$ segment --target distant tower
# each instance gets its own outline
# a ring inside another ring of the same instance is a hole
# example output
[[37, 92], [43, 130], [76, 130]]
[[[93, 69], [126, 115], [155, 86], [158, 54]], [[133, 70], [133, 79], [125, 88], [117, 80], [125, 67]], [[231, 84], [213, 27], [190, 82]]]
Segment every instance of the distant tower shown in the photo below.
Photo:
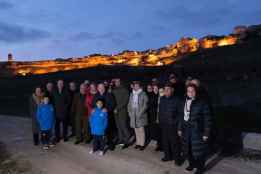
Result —
[[8, 55], [8, 62], [12, 62], [13, 60], [13, 56], [10, 52]]

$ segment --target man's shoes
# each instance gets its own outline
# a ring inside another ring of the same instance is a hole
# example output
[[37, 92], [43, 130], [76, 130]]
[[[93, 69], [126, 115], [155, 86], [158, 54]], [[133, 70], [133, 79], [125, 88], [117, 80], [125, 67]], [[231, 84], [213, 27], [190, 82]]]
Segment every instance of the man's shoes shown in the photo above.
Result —
[[85, 140], [85, 144], [90, 144], [91, 142], [91, 140]]
[[124, 146], [124, 143], [122, 141], [118, 141], [114, 144], [116, 144], [116, 146]]
[[163, 162], [173, 161], [172, 160], [172, 159], [164, 157], [160, 160]]
[[115, 146], [113, 145], [109, 145], [109, 149], [110, 151], [114, 151], [115, 150]]
[[155, 149], [156, 152], [157, 150], [157, 152], [162, 150], [158, 145]]
[[139, 149], [141, 151], [143, 151], [145, 148], [145, 146], [140, 146]]
[[179, 167], [180, 166], [182, 165], [182, 161], [180, 160], [175, 160], [175, 165]]
[[191, 165], [189, 165], [185, 170], [189, 172], [193, 171], [194, 169], [195, 168]]
[[122, 150], [127, 148], [130, 147], [126, 144], [124, 144], [121, 148]]
[[56, 138], [55, 140], [57, 144], [58, 143], [60, 142], [60, 138]]
[[79, 140], [77, 140], [73, 143], [76, 145], [80, 144], [81, 141]]
[[71, 138], [75, 136], [75, 134], [71, 134], [70, 136], [69, 134], [69, 138]]
[[193, 174], [203, 174], [204, 172], [204, 170], [202, 169], [197, 169], [195, 173]]
[[135, 149], [139, 149], [140, 147], [140, 145], [135, 145], [134, 147]]

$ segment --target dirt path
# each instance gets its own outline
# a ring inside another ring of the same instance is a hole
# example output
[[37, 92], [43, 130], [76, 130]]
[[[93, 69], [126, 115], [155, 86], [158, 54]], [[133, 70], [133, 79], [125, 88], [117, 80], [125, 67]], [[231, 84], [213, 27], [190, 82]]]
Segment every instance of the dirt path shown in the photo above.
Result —
[[[11, 153], [13, 155], [26, 160], [30, 161], [32, 169], [31, 173], [36, 174], [174, 174], [178, 173], [183, 174], [184, 172], [185, 165], [179, 168], [175, 167], [173, 163], [165, 163], [159, 162], [162, 154], [153, 151], [153, 147], [149, 147], [143, 152], [136, 151], [131, 147], [125, 150], [116, 149], [114, 152], [109, 152], [103, 157], [88, 154], [91, 145], [75, 145], [71, 142], [65, 143], [60, 143], [53, 149], [47, 152], [38, 147], [33, 146], [32, 143], [30, 120], [24, 118], [0, 116], [0, 141], [6, 144], [7, 148]], [[261, 165], [257, 162], [248, 162], [238, 159], [225, 159], [213, 158], [210, 162], [210, 166], [214, 166], [211, 170], [205, 173], [216, 174], [261, 174]]]

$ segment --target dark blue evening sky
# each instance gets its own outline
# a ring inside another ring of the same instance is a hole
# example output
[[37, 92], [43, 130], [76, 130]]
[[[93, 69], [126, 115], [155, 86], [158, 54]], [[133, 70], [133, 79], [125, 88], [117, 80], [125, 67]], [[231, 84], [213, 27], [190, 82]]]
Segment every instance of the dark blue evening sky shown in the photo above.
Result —
[[210, 34], [222, 35], [231, 33], [234, 26], [243, 25], [261, 24], [261, 0], [158, 0], [0, 0], [0, 60], [6, 60], [7, 54], [12, 51], [16, 60], [36, 60], [62, 57], [62, 58], [82, 56], [95, 53], [110, 54], [114, 54], [124, 50], [145, 50], [151, 48], [159, 48], [169, 44], [174, 43], [182, 37], [201, 37]]

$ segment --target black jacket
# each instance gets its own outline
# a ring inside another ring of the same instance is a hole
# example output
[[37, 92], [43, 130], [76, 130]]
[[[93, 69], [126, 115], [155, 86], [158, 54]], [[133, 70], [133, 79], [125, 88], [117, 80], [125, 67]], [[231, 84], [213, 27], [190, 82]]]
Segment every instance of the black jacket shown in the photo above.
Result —
[[113, 95], [113, 94], [107, 92], [102, 95], [99, 93], [98, 93], [94, 96], [93, 103], [93, 108], [97, 107], [96, 106], [96, 103], [98, 99], [102, 99], [105, 103], [105, 107], [108, 111], [109, 112], [113, 112], [114, 108], [115, 110], [116, 104], [115, 99]]
[[152, 123], [156, 123], [158, 114], [157, 111], [158, 113], [158, 105], [159, 95], [154, 93], [155, 92], [150, 92], [152, 93], [148, 93], [149, 102], [148, 105], [148, 112], [149, 116], [148, 119], [150, 124]]
[[65, 89], [64, 88], [60, 94], [57, 89], [56, 91], [55, 91], [53, 95], [54, 99], [54, 105], [55, 109], [56, 117], [60, 119], [65, 119], [67, 118], [67, 114], [69, 105], [69, 98], [68, 91]]
[[177, 125], [178, 119], [178, 108], [180, 105], [180, 103], [178, 97], [174, 96], [167, 97], [163, 96], [162, 98], [161, 96], [159, 107], [159, 122], [160, 124]]
[[195, 99], [197, 100], [192, 101], [190, 111], [190, 118], [186, 123], [184, 120], [184, 114], [185, 98], [181, 103], [179, 114], [180, 121], [179, 122], [178, 126], [178, 130], [182, 131], [183, 142], [183, 146], [185, 154], [187, 154], [189, 150], [189, 145], [191, 142], [191, 147], [192, 153], [194, 157], [200, 157], [206, 153], [207, 149], [207, 143], [203, 141], [202, 137], [205, 136], [209, 136], [210, 134], [211, 122], [212, 124], [210, 111], [208, 103], [204, 100], [200, 99]]

